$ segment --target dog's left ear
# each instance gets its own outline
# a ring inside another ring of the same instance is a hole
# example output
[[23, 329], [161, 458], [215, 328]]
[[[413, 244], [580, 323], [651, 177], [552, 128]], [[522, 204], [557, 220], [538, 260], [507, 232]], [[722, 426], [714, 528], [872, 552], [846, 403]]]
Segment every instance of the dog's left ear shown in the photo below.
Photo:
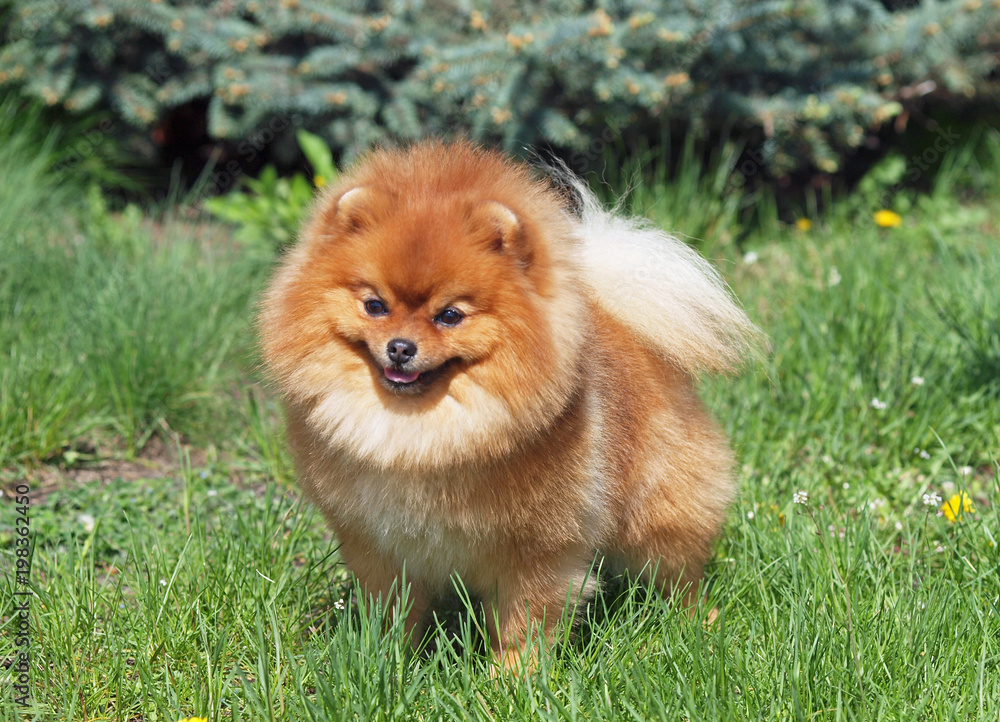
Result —
[[487, 232], [486, 240], [491, 250], [499, 254], [509, 255], [515, 257], [526, 267], [530, 265], [532, 260], [532, 253], [526, 241], [525, 230], [519, 218], [508, 206], [496, 201], [486, 201], [481, 203], [474, 209], [473, 216], [477, 224]]

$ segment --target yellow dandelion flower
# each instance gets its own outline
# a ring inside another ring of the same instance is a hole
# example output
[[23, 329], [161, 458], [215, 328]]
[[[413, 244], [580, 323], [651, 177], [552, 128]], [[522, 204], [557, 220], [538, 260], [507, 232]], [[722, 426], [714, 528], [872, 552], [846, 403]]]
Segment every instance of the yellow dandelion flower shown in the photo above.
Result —
[[807, 218], [800, 218], [795, 221], [795, 225], [798, 230], [805, 232], [811, 230], [812, 226], [811, 220]]
[[890, 210], [883, 209], [874, 213], [873, 217], [876, 224], [881, 227], [890, 228], [899, 227], [902, 223], [902, 219], [900, 215]]
[[314, 176], [314, 186], [317, 188], [322, 188], [327, 185], [327, 181], [325, 177], [318, 174]]
[[178, 721], [180, 722], [208, 722], [207, 718], [203, 717], [192, 717], [188, 718], [184, 718]]
[[963, 513], [974, 513], [975, 509], [971, 499], [967, 493], [961, 492], [950, 497], [949, 500], [942, 505], [941, 510], [944, 515], [950, 522], [954, 522], [962, 518]]

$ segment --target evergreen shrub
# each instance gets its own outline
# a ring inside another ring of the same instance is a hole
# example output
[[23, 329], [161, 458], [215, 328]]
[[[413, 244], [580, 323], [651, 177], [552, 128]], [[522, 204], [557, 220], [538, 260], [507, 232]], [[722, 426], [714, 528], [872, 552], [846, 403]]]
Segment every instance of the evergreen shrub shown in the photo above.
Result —
[[658, 137], [665, 126], [688, 130], [736, 133], [760, 150], [759, 164], [778, 177], [804, 167], [834, 173], [849, 152], [870, 142], [881, 129], [904, 122], [911, 107], [930, 96], [970, 102], [995, 97], [1000, 33], [1000, 0], [925, 0], [916, 4], [873, 0], [722, 0], [705, 4], [676, 0], [553, 0], [522, 3], [463, 0], [66, 0], [7, 0], [3, 14], [0, 83], [75, 113], [107, 107], [133, 127], [152, 131], [170, 111], [194, 102], [206, 107], [208, 136], [239, 143], [275, 117], [295, 116], [348, 159], [381, 138], [410, 139], [427, 134], [461, 133], [516, 149], [525, 144], [549, 144], [569, 156], [577, 168], [601, 157], [606, 146], [625, 138]]

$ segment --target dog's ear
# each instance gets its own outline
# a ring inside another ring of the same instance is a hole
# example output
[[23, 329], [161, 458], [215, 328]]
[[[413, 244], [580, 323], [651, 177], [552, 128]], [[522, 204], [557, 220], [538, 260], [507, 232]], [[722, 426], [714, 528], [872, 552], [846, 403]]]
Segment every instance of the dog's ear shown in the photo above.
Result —
[[358, 186], [345, 191], [337, 200], [332, 220], [341, 231], [347, 233], [355, 233], [371, 225], [374, 221], [375, 192], [371, 188], [364, 186]]
[[485, 240], [491, 250], [497, 253], [513, 256], [526, 267], [531, 264], [532, 256], [527, 240], [524, 226], [514, 211], [507, 206], [497, 201], [484, 201], [474, 208], [472, 215], [480, 233], [485, 232]]

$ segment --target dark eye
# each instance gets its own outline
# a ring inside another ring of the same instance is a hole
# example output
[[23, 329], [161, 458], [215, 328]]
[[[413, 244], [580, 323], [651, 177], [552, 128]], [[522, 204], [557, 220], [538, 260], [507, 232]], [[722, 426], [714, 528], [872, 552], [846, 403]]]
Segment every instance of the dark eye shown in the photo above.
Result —
[[367, 313], [372, 316], [378, 316], [388, 314], [388, 309], [384, 302], [378, 299], [369, 299], [364, 302], [364, 307]]
[[459, 324], [464, 318], [464, 314], [458, 310], [452, 307], [444, 309], [435, 319], [435, 322], [447, 326], [454, 326]]

